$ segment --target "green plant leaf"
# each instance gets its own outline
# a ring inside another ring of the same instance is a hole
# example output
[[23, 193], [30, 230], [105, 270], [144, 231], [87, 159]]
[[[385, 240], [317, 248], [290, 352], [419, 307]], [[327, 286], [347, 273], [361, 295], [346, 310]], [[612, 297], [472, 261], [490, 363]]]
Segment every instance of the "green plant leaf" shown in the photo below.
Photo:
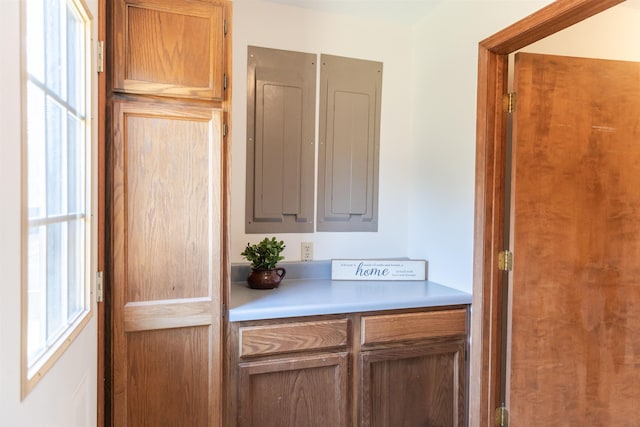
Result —
[[280, 255], [286, 246], [283, 241], [278, 241], [274, 236], [270, 239], [265, 237], [262, 241], [253, 245], [248, 243], [246, 249], [240, 254], [250, 262], [253, 269], [274, 269], [279, 261], [283, 260], [285, 258]]

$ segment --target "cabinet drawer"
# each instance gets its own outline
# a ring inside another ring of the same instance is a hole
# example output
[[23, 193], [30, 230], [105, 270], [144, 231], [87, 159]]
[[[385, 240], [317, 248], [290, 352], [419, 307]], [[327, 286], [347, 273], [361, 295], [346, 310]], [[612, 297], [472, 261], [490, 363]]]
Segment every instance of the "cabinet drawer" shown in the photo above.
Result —
[[239, 346], [240, 357], [263, 355], [310, 350], [314, 350], [344, 347], [348, 344], [348, 319], [292, 323], [261, 326], [240, 327], [239, 332], [240, 341]]
[[466, 334], [467, 314], [466, 309], [448, 310], [414, 313], [387, 315], [363, 316], [361, 320], [361, 341], [363, 345], [417, 340]]

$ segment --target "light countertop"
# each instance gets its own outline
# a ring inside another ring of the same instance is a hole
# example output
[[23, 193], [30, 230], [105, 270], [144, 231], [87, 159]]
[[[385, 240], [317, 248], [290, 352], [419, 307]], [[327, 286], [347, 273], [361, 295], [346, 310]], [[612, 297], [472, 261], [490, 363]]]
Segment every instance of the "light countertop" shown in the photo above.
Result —
[[471, 304], [472, 295], [431, 281], [333, 281], [326, 277], [306, 278], [289, 278], [285, 277], [278, 288], [270, 290], [255, 290], [247, 287], [246, 281], [239, 281], [236, 274], [231, 287], [231, 297], [229, 315], [229, 321], [261, 320], [266, 319], [385, 310]]

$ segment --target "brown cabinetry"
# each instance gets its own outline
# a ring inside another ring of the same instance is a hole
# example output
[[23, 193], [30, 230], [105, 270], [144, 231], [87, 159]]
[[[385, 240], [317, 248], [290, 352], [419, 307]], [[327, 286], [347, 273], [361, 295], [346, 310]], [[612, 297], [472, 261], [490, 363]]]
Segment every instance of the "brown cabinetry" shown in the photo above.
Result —
[[111, 19], [108, 39], [110, 58], [108, 109], [110, 127], [108, 138], [108, 208], [109, 261], [107, 301], [110, 337], [107, 351], [109, 387], [105, 391], [108, 402], [105, 425], [129, 426], [164, 425], [223, 426], [223, 308], [228, 292], [227, 251], [226, 247], [228, 196], [225, 186], [228, 163], [227, 143], [223, 129], [230, 103], [229, 92], [224, 91], [223, 76], [229, 60], [223, 25], [231, 4], [225, 1], [165, 0], [117, 0], [108, 4]]
[[348, 345], [349, 341], [349, 319], [342, 317], [324, 317], [301, 321], [272, 321], [231, 323], [232, 341], [229, 347], [232, 353], [230, 368], [230, 389], [235, 392], [230, 400], [231, 411], [229, 425], [266, 427], [299, 426], [350, 426], [349, 365]]
[[238, 371], [239, 381], [239, 409], [238, 426], [278, 427], [287, 426], [331, 426], [339, 427], [348, 425], [348, 382], [348, 354], [344, 351], [335, 353], [324, 353], [263, 361], [240, 363]]
[[224, 1], [212, 2], [189, 0], [118, 0], [113, 3], [113, 47], [112, 90], [120, 92], [218, 100], [224, 100], [226, 29], [226, 10], [228, 3]]
[[227, 408], [229, 425], [250, 426], [410, 426], [465, 426], [467, 421], [467, 368], [468, 306], [457, 306], [437, 309], [405, 310], [231, 323], [229, 331], [229, 359], [228, 374], [230, 397]]
[[445, 427], [466, 425], [466, 391], [467, 371], [465, 361], [467, 337], [467, 308], [372, 315], [363, 315], [361, 319], [360, 380], [360, 426], [416, 426]]

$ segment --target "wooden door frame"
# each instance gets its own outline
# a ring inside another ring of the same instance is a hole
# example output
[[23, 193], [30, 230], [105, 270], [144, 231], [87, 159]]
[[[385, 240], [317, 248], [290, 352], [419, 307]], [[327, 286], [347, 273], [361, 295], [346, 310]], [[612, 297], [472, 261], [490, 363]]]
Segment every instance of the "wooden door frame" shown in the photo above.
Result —
[[[106, 75], [101, 71], [98, 75], [98, 110], [97, 115], [98, 137], [98, 160], [97, 185], [98, 189], [97, 236], [97, 271], [105, 271], [105, 226], [106, 178]], [[97, 413], [96, 427], [101, 427], [105, 426], [105, 337], [107, 333], [105, 321], [105, 303], [100, 301], [97, 305]], [[106, 41], [106, 0], [98, 0], [98, 13], [97, 20], [99, 41]]]
[[503, 246], [505, 227], [505, 172], [506, 150], [506, 116], [503, 111], [502, 100], [508, 89], [508, 55], [548, 36], [623, 2], [625, 0], [558, 0], [484, 40], [479, 43], [478, 65], [475, 196], [474, 254], [471, 371], [470, 392], [470, 426], [494, 426], [494, 409], [499, 406], [501, 367], [502, 284], [503, 276], [497, 269], [497, 257]]

